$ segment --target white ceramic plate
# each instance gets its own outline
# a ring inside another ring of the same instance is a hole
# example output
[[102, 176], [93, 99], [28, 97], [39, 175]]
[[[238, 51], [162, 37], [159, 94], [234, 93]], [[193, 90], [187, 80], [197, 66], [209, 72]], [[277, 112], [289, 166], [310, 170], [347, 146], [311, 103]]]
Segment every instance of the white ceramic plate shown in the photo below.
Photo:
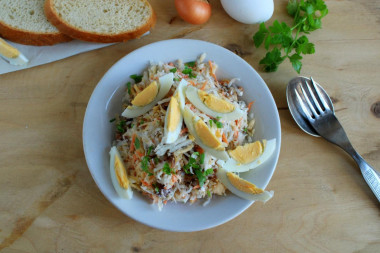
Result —
[[255, 139], [277, 139], [277, 146], [275, 152], [271, 158], [257, 169], [244, 174], [244, 178], [254, 183], [259, 187], [265, 188], [271, 179], [277, 163], [279, 155], [281, 139], [279, 115], [273, 98], [266, 84], [253, 68], [246, 62], [235, 54], [224, 48], [214, 44], [203, 41], [180, 39], [157, 42], [143, 47], [132, 52], [124, 57], [111, 67], [98, 84], [93, 92], [87, 107], [83, 127], [83, 143], [86, 160], [90, 171], [97, 185], [106, 198], [121, 211], [130, 217], [149, 226], [170, 231], [197, 231], [207, 229], [224, 223], [239, 215], [251, 205], [253, 201], [244, 200], [230, 193], [221, 197], [213, 197], [212, 201], [206, 206], [202, 206], [203, 200], [192, 205], [169, 203], [161, 211], [145, 197], [135, 191], [133, 199], [129, 200], [119, 198], [112, 185], [109, 173], [109, 152], [114, 136], [115, 126], [108, 121], [121, 112], [121, 99], [130, 75], [142, 73], [149, 65], [149, 61], [160, 62], [174, 61], [180, 58], [185, 62], [195, 60], [202, 52], [207, 54], [206, 60], [210, 59], [216, 62], [219, 67], [216, 74], [218, 79], [240, 77], [239, 85], [244, 87], [244, 95], [242, 99], [248, 102], [255, 100], [254, 107], [256, 123]]

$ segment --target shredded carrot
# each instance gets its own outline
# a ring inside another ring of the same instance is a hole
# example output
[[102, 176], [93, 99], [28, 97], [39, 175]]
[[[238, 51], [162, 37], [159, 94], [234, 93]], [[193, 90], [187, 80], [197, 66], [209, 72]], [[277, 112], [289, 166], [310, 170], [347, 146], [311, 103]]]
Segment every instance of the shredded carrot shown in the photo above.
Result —
[[167, 200], [163, 201], [164, 204], [166, 205], [167, 204]]
[[139, 157], [143, 157], [145, 155], [141, 153], [142, 152], [136, 151], [136, 153]]
[[204, 153], [204, 151], [200, 146], [196, 146], [196, 149], [195, 147], [196, 152], [200, 152], [198, 153], [202, 154]]
[[207, 82], [208, 81], [205, 81], [202, 86], [201, 89], [202, 90], [204, 90], [206, 86]]
[[196, 86], [196, 85], [193, 81], [189, 80], [188, 81], [192, 86]]
[[250, 110], [254, 102], [255, 101], [253, 101], [249, 103], [248, 106], [248, 112]]
[[222, 135], [222, 141], [227, 144], [228, 144], [228, 141], [224, 132]]
[[169, 62], [168, 64], [169, 66], [173, 66], [175, 65], [171, 62]]
[[208, 61], [210, 68], [210, 73], [215, 80], [217, 81], [217, 79], [214, 73], [213, 72], [213, 68], [211, 60]]
[[187, 132], [188, 132], [188, 128], [183, 128], [180, 133], [181, 135]]
[[150, 184], [143, 180], [141, 180], [142, 184], [146, 186], [150, 186]]
[[171, 181], [174, 183], [177, 181], [177, 177], [174, 175], [172, 175]]
[[200, 185], [197, 185], [193, 187], [193, 189], [197, 189], [200, 188]]
[[234, 133], [234, 139], [237, 140], [239, 135], [239, 132], [236, 130]]
[[130, 147], [130, 152], [133, 152], [134, 151], [134, 147], [136, 146], [134, 146], [136, 135], [136, 134], [135, 132], [132, 136], [132, 141]]

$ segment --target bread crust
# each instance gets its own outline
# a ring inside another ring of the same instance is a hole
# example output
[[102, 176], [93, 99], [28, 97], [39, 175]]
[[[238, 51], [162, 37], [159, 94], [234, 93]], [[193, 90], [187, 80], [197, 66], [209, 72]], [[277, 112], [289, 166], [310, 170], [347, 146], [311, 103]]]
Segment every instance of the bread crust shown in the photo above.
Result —
[[44, 8], [47, 19], [61, 32], [73, 38], [89, 42], [106, 43], [122, 42], [141, 37], [144, 34], [154, 27], [156, 20], [156, 15], [151, 5], [146, 1], [150, 8], [151, 8], [152, 14], [149, 19], [148, 22], [134, 31], [121, 33], [113, 35], [106, 34], [106, 35], [101, 34], [82, 31], [63, 21], [55, 11], [53, 7], [53, 0], [46, 0]]
[[41, 33], [33, 32], [26, 30], [16, 28], [9, 25], [5, 23], [0, 21], [0, 35], [4, 38], [14, 42], [27, 45], [42, 46], [52, 45], [63, 42], [71, 41], [73, 39], [68, 36], [60, 32], [56, 33]]

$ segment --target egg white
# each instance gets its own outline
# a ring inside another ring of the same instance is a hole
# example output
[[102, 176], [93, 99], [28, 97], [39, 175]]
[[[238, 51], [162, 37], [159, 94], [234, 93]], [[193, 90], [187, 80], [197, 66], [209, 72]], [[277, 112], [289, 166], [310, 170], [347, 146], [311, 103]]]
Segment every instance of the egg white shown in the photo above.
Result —
[[243, 172], [251, 170], [257, 167], [265, 162], [273, 153], [275, 149], [276, 145], [276, 139], [271, 139], [266, 142], [263, 153], [255, 160], [251, 162], [246, 164], [242, 164], [231, 157], [228, 160], [224, 165], [224, 169], [228, 172]]
[[217, 112], [211, 109], [205, 104], [203, 102], [199, 96], [198, 91], [198, 89], [192, 86], [189, 86], [186, 91], [186, 96], [195, 107], [200, 110], [206, 114], [211, 116], [215, 118], [219, 117], [223, 120], [225, 120], [232, 121], [240, 118], [244, 116], [245, 114], [242, 110], [235, 105], [234, 106], [234, 110], [231, 112], [225, 113]]
[[[169, 108], [170, 107], [168, 107], [165, 118], [164, 133], [164, 141], [167, 145], [168, 144], [175, 142], [178, 138], [180, 134], [182, 126], [183, 118], [181, 111], [179, 111], [179, 120], [177, 125], [174, 131], [169, 131], [168, 126], [169, 128], [168, 124]], [[169, 106], [172, 106], [170, 102]], [[178, 103], [179, 105], [179, 102]], [[180, 108], [180, 105], [179, 106]]]
[[133, 192], [130, 185], [129, 183], [129, 187], [126, 189], [120, 186], [117, 179], [116, 174], [114, 167], [115, 161], [115, 157], [117, 156], [122, 163], [123, 161], [116, 147], [117, 146], [113, 146], [110, 151], [109, 153], [110, 155], [110, 170], [111, 180], [115, 190], [119, 196], [123, 198], [130, 199], [133, 197]]
[[217, 171], [217, 177], [220, 182], [229, 190], [234, 194], [241, 198], [249, 200], [266, 202], [267, 201], [273, 197], [274, 193], [274, 191], [264, 191], [263, 193], [257, 194], [249, 194], [241, 191], [234, 187], [230, 182], [227, 176], [227, 171], [220, 167]]
[[197, 134], [195, 130], [194, 124], [199, 120], [201, 119], [196, 115], [186, 106], [185, 106], [183, 110], [183, 114], [184, 120], [190, 134], [195, 138], [195, 142], [203, 149], [208, 153], [218, 159], [220, 159], [226, 161], [229, 157], [226, 151], [216, 150], [204, 144]]
[[158, 81], [159, 89], [159, 90], [154, 100], [150, 103], [144, 106], [136, 106], [132, 105], [127, 107], [122, 114], [123, 117], [130, 118], [134, 118], [139, 116], [147, 112], [153, 108], [159, 101], [165, 97], [171, 88], [172, 84], [174, 83], [173, 78], [174, 77], [173, 73], [169, 73], [165, 75], [160, 77]]

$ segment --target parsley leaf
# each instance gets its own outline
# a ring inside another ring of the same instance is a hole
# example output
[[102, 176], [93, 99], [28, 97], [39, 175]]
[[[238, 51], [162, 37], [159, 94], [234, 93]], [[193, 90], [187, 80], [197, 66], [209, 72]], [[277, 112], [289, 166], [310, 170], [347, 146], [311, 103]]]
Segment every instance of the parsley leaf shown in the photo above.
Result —
[[176, 73], [177, 69], [178, 68], [173, 68], [169, 70], [170, 72], [175, 73]]
[[135, 140], [135, 148], [138, 149], [140, 148], [140, 141], [138, 137], [136, 137]]
[[109, 122], [111, 123], [115, 121], [117, 119], [115, 118], [111, 119]]
[[131, 95], [131, 83], [129, 82], [126, 83], [128, 94]]
[[192, 73], [192, 69], [187, 67], [186, 65], [184, 69], [182, 72], [184, 74], [188, 75], [190, 79], [191, 78], [195, 78], [196, 76], [196, 75]]
[[142, 81], [142, 77], [144, 76], [134, 74], [129, 76], [131, 77], [129, 78], [131, 78], [136, 82], [134, 83], [138, 83]]
[[151, 146], [148, 148], [147, 155], [148, 156], [150, 156], [151, 153], [154, 147], [155, 146]]
[[302, 55], [311, 54], [315, 53], [315, 45], [309, 41], [306, 35], [301, 35], [301, 33], [307, 34], [322, 27], [321, 19], [328, 14], [327, 6], [323, 0], [289, 0], [286, 8], [289, 15], [293, 18], [293, 23], [291, 27], [284, 22], [281, 23], [276, 19], [271, 26], [266, 27], [264, 23], [261, 23], [258, 30], [253, 37], [255, 47], [257, 48], [264, 44], [264, 48], [268, 51], [263, 59], [261, 59], [259, 63], [263, 65], [265, 72], [273, 72], [277, 70], [279, 65], [286, 59], [288, 59], [297, 73], [300, 73], [302, 66]]
[[166, 161], [163, 168], [163, 172], [168, 175], [173, 174], [174, 174], [174, 172], [172, 168], [171, 168], [167, 162]]
[[185, 66], [190, 67], [194, 67], [195, 65], [195, 61], [190, 61], [192, 62], [188, 62], [184, 64]]
[[126, 125], [126, 121], [122, 120], [116, 125], [118, 126], [116, 126], [118, 131], [121, 133], [125, 132], [124, 131], [124, 126]]
[[148, 168], [149, 157], [148, 156], [144, 156], [141, 162], [141, 166], [142, 170], [148, 174], [150, 176], [154, 174], [150, 172]]

